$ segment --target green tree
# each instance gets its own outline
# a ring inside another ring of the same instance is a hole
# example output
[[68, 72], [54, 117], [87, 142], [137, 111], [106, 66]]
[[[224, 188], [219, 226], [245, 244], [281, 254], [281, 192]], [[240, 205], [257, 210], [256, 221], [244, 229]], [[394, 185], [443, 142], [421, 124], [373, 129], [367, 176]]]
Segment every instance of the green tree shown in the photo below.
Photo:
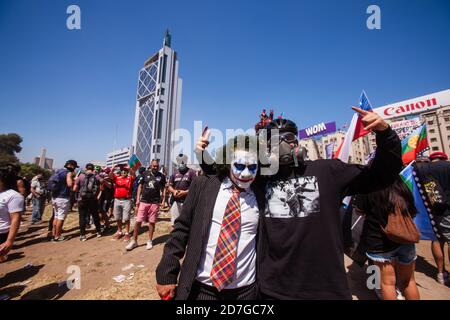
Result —
[[20, 145], [23, 140], [21, 136], [17, 134], [13, 133], [6, 134], [0, 134], [0, 166], [9, 163], [18, 163], [19, 161], [15, 154], [20, 152], [23, 149]]
[[44, 169], [39, 166], [35, 164], [27, 163], [23, 163], [25, 164], [20, 164], [21, 167], [20, 176], [24, 176], [29, 180], [30, 180], [35, 176], [39, 174], [43, 174], [44, 178], [44, 179], [48, 179], [51, 175], [52, 173], [50, 170]]

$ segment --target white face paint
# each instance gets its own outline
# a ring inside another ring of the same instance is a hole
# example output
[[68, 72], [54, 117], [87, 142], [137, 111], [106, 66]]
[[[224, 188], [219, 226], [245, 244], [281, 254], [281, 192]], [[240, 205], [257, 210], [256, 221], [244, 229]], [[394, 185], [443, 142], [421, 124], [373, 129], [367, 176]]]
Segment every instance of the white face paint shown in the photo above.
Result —
[[258, 168], [257, 160], [256, 156], [246, 151], [237, 151], [234, 155], [231, 164], [231, 170], [230, 177], [233, 182], [240, 188], [245, 189], [249, 188], [251, 184], [255, 179]]

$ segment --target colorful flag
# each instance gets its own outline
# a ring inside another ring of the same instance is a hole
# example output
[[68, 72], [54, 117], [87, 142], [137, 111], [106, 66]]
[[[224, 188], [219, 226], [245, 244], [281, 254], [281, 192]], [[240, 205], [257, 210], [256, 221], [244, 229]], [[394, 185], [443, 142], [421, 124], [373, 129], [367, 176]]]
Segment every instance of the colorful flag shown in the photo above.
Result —
[[137, 170], [140, 166], [141, 168], [141, 163], [136, 154], [132, 154], [130, 158], [128, 163], [130, 167], [130, 169], [135, 170]]
[[436, 240], [435, 232], [430, 221], [433, 217], [430, 210], [424, 194], [424, 190], [420, 189], [417, 183], [419, 180], [416, 173], [414, 165], [415, 165], [415, 160], [406, 167], [401, 171], [400, 176], [411, 192], [414, 198], [414, 202], [417, 212], [414, 221], [420, 231], [421, 235], [421, 240]]
[[[346, 134], [343, 142], [340, 146], [337, 153], [337, 157], [344, 162], [348, 162], [350, 151], [351, 145], [353, 141], [368, 134], [371, 131], [364, 130], [364, 126], [362, 122], [362, 118], [356, 112], [352, 118], [351, 122]], [[373, 112], [371, 105], [364, 90], [363, 90], [360, 97], [359, 108], [371, 112]]]
[[417, 153], [418, 153], [424, 150], [428, 147], [427, 133], [425, 124], [422, 125], [415, 130], [408, 136], [401, 141], [402, 147], [402, 159], [404, 164], [407, 164], [416, 159]]
[[333, 157], [333, 152], [335, 143], [334, 141], [330, 143], [325, 146], [326, 155], [326, 159], [332, 159]]
[[[370, 131], [365, 130], [363, 124], [361, 120], [361, 116], [358, 115], [358, 118], [356, 123], [355, 132], [353, 139], [354, 140], [358, 139], [360, 137], [367, 135]], [[360, 97], [359, 108], [366, 111], [373, 112], [373, 110], [364, 90], [363, 90]]]

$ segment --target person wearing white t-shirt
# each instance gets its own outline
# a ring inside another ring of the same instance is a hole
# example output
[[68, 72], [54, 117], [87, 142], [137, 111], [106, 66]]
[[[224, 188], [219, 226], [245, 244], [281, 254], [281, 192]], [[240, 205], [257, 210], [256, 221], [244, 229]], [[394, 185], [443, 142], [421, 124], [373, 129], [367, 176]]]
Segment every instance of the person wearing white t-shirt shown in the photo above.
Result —
[[14, 189], [16, 185], [16, 173], [9, 167], [4, 168], [0, 168], [0, 262], [7, 260], [7, 255], [11, 249], [20, 226], [20, 219], [23, 212], [24, 204], [24, 197]]

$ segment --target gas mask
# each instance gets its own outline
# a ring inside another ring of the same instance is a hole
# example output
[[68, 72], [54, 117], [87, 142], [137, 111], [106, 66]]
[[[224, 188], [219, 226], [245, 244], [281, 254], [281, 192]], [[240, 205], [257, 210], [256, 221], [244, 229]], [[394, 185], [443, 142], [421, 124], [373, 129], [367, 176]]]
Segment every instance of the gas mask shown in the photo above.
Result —
[[286, 132], [272, 137], [271, 141], [278, 141], [278, 144], [271, 146], [271, 153], [269, 159], [270, 163], [277, 163], [278, 161], [279, 166], [298, 166], [302, 162], [303, 162], [306, 156], [306, 149], [298, 146], [298, 141], [296, 135], [290, 132]]
[[231, 164], [230, 175], [231, 180], [241, 189], [248, 189], [254, 180], [255, 180], [258, 168], [257, 157], [251, 153], [247, 151], [236, 151], [233, 156]]

